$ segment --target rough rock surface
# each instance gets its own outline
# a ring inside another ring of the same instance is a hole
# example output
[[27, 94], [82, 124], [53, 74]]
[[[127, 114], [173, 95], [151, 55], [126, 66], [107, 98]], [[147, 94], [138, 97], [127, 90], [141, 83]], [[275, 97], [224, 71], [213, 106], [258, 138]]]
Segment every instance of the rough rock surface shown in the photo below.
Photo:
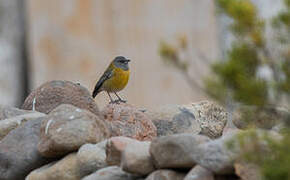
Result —
[[119, 104], [110, 104], [105, 107], [101, 112], [101, 113], [105, 120], [107, 122], [110, 124], [112, 132], [112, 136], [124, 136], [133, 138], [139, 140], [143, 141], [146, 140], [151, 140], [155, 137], [157, 136], [157, 130], [155, 126], [147, 115], [139, 110], [135, 107], [131, 105], [123, 103]]
[[124, 151], [128, 144], [133, 143], [138, 141], [127, 137], [119, 136], [117, 137], [112, 137], [109, 139], [108, 140], [106, 146], [106, 161], [108, 165], [120, 165], [122, 156], [122, 152]]
[[98, 170], [107, 166], [106, 159], [106, 148], [107, 140], [105, 140], [97, 144], [86, 144], [81, 147], [78, 151], [77, 156], [77, 164], [78, 162], [80, 172], [82, 176], [88, 175]]
[[51, 161], [41, 156], [37, 150], [37, 146], [39, 139], [39, 130], [41, 123], [41, 118], [35, 120], [29, 121], [25, 123], [19, 127], [13, 130], [6, 136], [0, 141], [0, 180], [14, 180], [23, 179], [28, 173], [34, 169], [39, 167]]
[[204, 168], [201, 166], [197, 165], [191, 169], [189, 173], [185, 176], [184, 180], [214, 180], [214, 174], [210, 171], [205, 168]]
[[105, 123], [97, 116], [85, 110], [75, 107], [71, 105], [64, 104], [59, 106], [43, 118], [40, 131], [41, 136], [40, 141], [38, 145], [38, 149], [41, 154], [46, 157], [55, 157], [66, 154], [70, 152], [78, 150], [81, 145], [88, 143], [97, 143], [105, 139], [109, 136], [109, 131]]
[[161, 169], [163, 170], [158, 170], [151, 173], [145, 180], [183, 180], [186, 174], [184, 173], [171, 170], [165, 169]]
[[208, 137], [199, 135], [185, 134], [177, 134], [175, 135], [165, 136], [154, 139], [151, 143], [150, 149], [150, 153], [152, 157], [156, 168], [192, 168], [196, 164], [195, 157], [199, 152], [198, 146], [211, 140]]
[[23, 109], [30, 110], [34, 109], [34, 110], [48, 114], [50, 112], [54, 109], [61, 104], [70, 104], [77, 107], [81, 109], [85, 109], [99, 116], [99, 111], [97, 106], [92, 97], [90, 92], [84, 87], [78, 84], [67, 81], [50, 81], [33, 90], [27, 98], [22, 106]]
[[77, 180], [81, 179], [80, 171], [79, 171], [77, 162], [76, 153], [73, 153], [68, 155], [59, 161], [53, 162], [33, 171], [26, 177], [26, 180]]
[[192, 103], [188, 105], [168, 105], [163, 107], [158, 110], [146, 112], [146, 114], [150, 117], [157, 128], [158, 136], [163, 136], [181, 133], [202, 134], [207, 136], [211, 138], [216, 138], [221, 136], [227, 121], [227, 114], [225, 110], [220, 106], [213, 102], [207, 101], [200, 101], [202, 102]]
[[29, 113], [28, 113], [16, 116], [15, 117], [11, 117], [7, 119], [0, 120], [0, 140], [6, 136], [10, 131], [16, 128], [22, 124], [30, 120], [33, 120], [38, 118], [41, 117], [45, 116], [45, 114], [38, 112], [31, 112]]
[[128, 144], [124, 151], [122, 153], [121, 166], [124, 171], [129, 172], [135, 174], [145, 175], [150, 173], [154, 171], [155, 169], [153, 162], [153, 161], [149, 152], [150, 144], [150, 142], [134, 142], [129, 144]]
[[116, 166], [112, 166], [105, 168], [101, 169], [90, 175], [82, 179], [83, 180], [137, 180], [138, 178], [138, 176], [134, 175], [131, 174], [123, 171], [120, 167]]

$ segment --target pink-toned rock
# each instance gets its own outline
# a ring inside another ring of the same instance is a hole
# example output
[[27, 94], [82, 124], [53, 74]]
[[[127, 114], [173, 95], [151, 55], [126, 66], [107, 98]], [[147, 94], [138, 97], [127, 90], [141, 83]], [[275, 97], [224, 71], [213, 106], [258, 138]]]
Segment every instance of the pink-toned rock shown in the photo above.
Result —
[[120, 165], [122, 154], [123, 150], [124, 151], [128, 144], [136, 142], [138, 142], [139, 141], [126, 137], [118, 136], [120, 137], [114, 137], [110, 138], [107, 142], [106, 149], [106, 161], [108, 165]]
[[129, 137], [142, 141], [151, 140], [155, 137], [157, 136], [157, 130], [155, 126], [149, 117], [144, 113], [139, 110], [135, 107], [131, 105], [123, 103], [119, 104], [110, 104], [105, 107], [101, 112], [101, 113], [105, 120], [109, 124], [110, 124], [112, 132], [112, 136], [124, 136]]
[[70, 104], [79, 108], [87, 110], [99, 116], [99, 111], [97, 106], [92, 97], [90, 92], [84, 87], [76, 83], [73, 83], [69, 81], [50, 81], [33, 90], [27, 98], [22, 106], [22, 109], [30, 110], [34, 110], [48, 114], [50, 112], [55, 108], [61, 104]]

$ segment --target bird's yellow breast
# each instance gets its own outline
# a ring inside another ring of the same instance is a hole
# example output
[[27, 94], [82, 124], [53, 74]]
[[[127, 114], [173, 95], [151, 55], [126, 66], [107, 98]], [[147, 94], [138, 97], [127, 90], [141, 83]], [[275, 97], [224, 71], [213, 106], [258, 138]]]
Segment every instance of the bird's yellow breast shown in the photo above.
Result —
[[113, 72], [113, 76], [109, 79], [104, 82], [103, 87], [104, 90], [110, 92], [117, 92], [125, 88], [127, 84], [129, 79], [130, 71], [128, 70], [126, 71], [120, 68], [114, 67]]

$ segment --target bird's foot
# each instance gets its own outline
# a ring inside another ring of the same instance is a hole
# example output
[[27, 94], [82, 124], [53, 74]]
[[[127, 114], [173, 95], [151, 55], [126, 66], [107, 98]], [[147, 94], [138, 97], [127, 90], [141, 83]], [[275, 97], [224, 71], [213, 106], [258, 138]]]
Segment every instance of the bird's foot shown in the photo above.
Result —
[[109, 104], [119, 104], [119, 100], [113, 100], [115, 101], [110, 101]]

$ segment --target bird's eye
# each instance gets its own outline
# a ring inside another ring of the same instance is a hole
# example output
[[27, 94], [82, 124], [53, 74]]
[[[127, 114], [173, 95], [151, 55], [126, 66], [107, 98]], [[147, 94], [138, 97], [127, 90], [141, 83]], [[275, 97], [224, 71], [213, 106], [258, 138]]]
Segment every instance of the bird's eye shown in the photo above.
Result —
[[123, 60], [120, 60], [121, 63], [125, 63], [127, 61]]

